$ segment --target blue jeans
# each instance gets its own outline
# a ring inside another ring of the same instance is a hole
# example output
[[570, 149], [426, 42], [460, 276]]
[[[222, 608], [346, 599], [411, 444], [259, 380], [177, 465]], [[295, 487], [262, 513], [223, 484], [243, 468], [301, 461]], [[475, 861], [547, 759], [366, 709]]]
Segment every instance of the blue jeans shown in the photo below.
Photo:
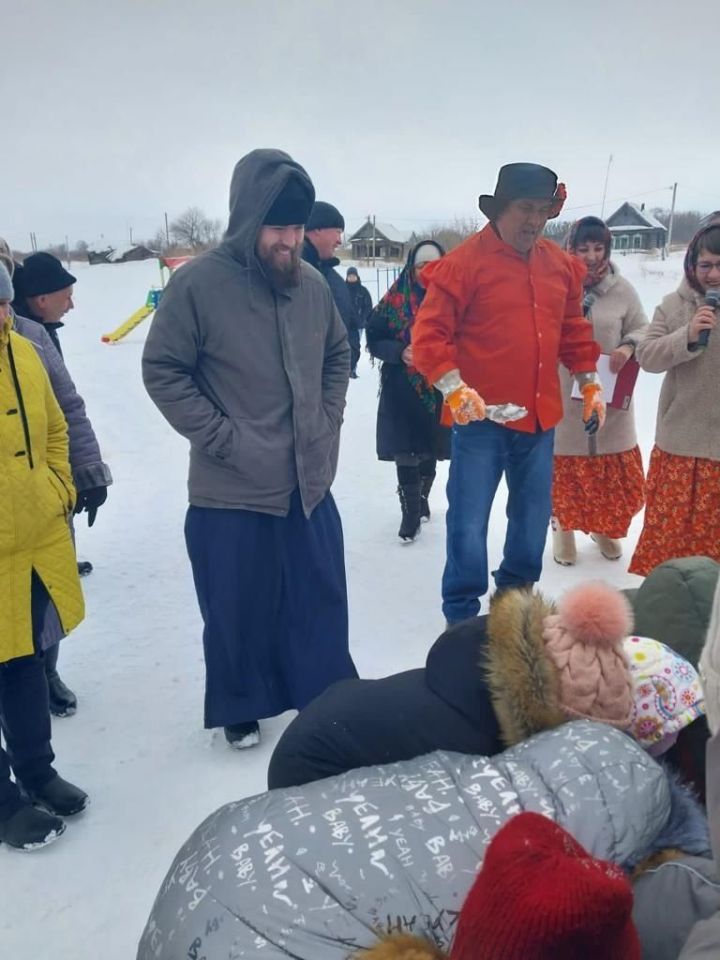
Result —
[[551, 494], [554, 430], [525, 434], [486, 420], [452, 428], [452, 452], [447, 490], [447, 559], [442, 582], [443, 612], [448, 622], [453, 623], [479, 614], [480, 599], [488, 590], [487, 535], [491, 508], [501, 477], [505, 473], [508, 490], [507, 514], [508, 522], [502, 562], [493, 575], [498, 590], [534, 583], [539, 579], [551, 508]]

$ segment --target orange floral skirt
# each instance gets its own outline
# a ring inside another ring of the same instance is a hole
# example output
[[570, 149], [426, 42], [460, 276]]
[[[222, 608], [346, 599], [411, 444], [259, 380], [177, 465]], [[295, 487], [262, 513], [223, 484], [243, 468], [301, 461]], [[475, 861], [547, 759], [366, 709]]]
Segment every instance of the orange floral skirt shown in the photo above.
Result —
[[641, 510], [645, 499], [645, 482], [641, 455], [638, 445], [631, 450], [615, 454], [605, 454], [594, 456], [555, 456], [552, 493], [553, 513], [563, 529], [601, 534], [614, 539], [621, 539], [626, 536], [633, 516]]
[[667, 454], [656, 446], [652, 450], [647, 483], [647, 503], [643, 528], [629, 567], [630, 572], [645, 576], [658, 565], [668, 560], [688, 556], [707, 556], [720, 562], [720, 461]]

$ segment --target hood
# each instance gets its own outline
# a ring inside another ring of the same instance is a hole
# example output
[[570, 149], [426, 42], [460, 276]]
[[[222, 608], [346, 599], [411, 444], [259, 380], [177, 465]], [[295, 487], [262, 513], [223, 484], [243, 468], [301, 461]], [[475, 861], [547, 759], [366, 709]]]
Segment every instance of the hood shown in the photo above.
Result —
[[704, 289], [698, 281], [696, 277], [694, 264], [703, 239], [706, 234], [709, 230], [720, 226], [720, 211], [715, 211], [703, 220], [700, 228], [692, 239], [687, 249], [684, 261], [684, 266], [685, 278], [691, 289], [703, 296], [704, 296]]
[[720, 572], [720, 564], [707, 557], [686, 557], [665, 562], [654, 569], [630, 598], [634, 609], [636, 634], [663, 642], [697, 667], [710, 620], [714, 594]]
[[542, 635], [544, 617], [557, 613], [555, 605], [536, 592], [532, 593], [525, 590], [508, 590], [492, 601], [487, 624], [488, 639], [483, 665], [503, 743], [509, 746], [522, 742], [538, 732], [556, 727], [569, 721], [568, 715], [559, 707], [559, 682], [557, 670], [546, 655]]
[[284, 186], [293, 175], [302, 181], [313, 198], [315, 194], [313, 185], [306, 171], [285, 152], [274, 149], [257, 149], [248, 154], [237, 163], [233, 172], [230, 189], [228, 226], [223, 239], [223, 245], [233, 257], [248, 266], [255, 262], [255, 248], [257, 235], [266, 214]]

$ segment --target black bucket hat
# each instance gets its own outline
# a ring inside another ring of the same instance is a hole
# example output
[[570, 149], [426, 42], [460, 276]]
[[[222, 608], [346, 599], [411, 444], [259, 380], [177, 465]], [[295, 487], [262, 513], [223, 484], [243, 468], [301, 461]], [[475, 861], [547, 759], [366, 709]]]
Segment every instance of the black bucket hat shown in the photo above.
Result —
[[499, 172], [497, 184], [493, 195], [481, 195], [478, 202], [479, 208], [489, 220], [494, 221], [498, 215], [500, 208], [509, 201], [520, 199], [528, 199], [548, 201], [556, 201], [550, 215], [551, 220], [559, 215], [565, 198], [565, 184], [559, 184], [555, 172], [546, 167], [531, 163], [513, 163], [502, 166]]

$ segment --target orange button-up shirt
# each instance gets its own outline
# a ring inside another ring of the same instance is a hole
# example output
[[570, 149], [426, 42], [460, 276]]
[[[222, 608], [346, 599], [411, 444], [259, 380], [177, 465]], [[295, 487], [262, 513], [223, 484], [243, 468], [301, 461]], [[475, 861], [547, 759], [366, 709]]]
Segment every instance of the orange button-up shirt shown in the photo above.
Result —
[[422, 271], [422, 282], [428, 289], [412, 329], [413, 365], [433, 384], [449, 371], [458, 368], [462, 378], [489, 404], [512, 402], [527, 407], [528, 416], [507, 426], [528, 433], [555, 426], [564, 415], [558, 372], [558, 360], [574, 374], [595, 371], [600, 349], [592, 337], [592, 325], [584, 318], [582, 309], [584, 265], [547, 239], [538, 239], [527, 259], [500, 238], [490, 224], [441, 259], [430, 263]]

